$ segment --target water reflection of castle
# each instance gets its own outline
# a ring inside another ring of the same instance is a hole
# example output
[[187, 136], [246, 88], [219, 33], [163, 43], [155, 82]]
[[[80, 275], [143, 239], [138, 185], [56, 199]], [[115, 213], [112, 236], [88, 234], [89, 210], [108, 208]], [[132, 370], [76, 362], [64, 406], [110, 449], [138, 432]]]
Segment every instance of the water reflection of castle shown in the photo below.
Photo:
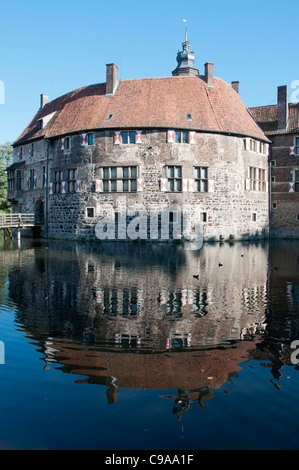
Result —
[[259, 343], [266, 326], [269, 296], [268, 245], [207, 245], [199, 252], [185, 251], [179, 246], [168, 245], [148, 247], [141, 244], [105, 246], [84, 246], [54, 242], [47, 251], [40, 247], [19, 252], [10, 275], [10, 295], [18, 307], [18, 321], [30, 336], [36, 338], [44, 351], [47, 364], [58, 362], [63, 364], [63, 371], [82, 374], [82, 380], [107, 385], [109, 400], [114, 401], [120, 387], [175, 388], [189, 391], [187, 396], [201, 398], [203, 390], [220, 387], [232, 375], [240, 369], [239, 365]]

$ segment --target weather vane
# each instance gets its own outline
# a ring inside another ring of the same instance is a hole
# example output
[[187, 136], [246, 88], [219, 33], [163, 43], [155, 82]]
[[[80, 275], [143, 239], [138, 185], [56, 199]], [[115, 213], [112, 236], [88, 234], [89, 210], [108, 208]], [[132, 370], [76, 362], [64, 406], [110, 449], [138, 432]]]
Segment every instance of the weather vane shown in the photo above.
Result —
[[185, 24], [185, 42], [187, 42], [187, 20], [185, 19], [183, 19], [183, 21]]

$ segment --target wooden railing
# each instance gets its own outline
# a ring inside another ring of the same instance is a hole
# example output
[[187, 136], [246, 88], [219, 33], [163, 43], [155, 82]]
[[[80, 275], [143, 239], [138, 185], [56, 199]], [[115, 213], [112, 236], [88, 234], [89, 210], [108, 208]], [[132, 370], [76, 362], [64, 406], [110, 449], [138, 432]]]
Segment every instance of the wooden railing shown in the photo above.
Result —
[[39, 224], [37, 224], [35, 219], [36, 219], [34, 214], [15, 214], [11, 213], [13, 214], [0, 214], [0, 229], [19, 228], [32, 227]]

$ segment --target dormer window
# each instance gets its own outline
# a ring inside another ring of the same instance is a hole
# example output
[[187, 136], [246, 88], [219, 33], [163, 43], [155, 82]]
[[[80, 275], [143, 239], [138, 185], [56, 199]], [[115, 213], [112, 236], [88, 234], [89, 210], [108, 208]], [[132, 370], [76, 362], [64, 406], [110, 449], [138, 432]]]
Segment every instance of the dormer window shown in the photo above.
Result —
[[109, 121], [113, 118], [113, 114], [109, 114], [107, 120]]
[[188, 113], [187, 116], [188, 121], [193, 121], [192, 114], [190, 113]]
[[43, 129], [43, 121], [41, 118], [38, 122], [38, 129], [39, 131]]

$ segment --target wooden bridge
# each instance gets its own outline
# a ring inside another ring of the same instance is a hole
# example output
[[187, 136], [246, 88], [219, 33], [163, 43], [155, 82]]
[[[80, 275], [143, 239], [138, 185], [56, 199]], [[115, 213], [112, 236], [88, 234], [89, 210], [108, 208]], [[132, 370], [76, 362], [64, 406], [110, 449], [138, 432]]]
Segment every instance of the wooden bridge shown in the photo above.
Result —
[[38, 221], [35, 214], [30, 214], [13, 213], [9, 214], [0, 214], [0, 230], [4, 230], [4, 238], [8, 237], [13, 238], [16, 231], [19, 239], [20, 235], [20, 230], [24, 228], [35, 227], [42, 226], [41, 221]]

